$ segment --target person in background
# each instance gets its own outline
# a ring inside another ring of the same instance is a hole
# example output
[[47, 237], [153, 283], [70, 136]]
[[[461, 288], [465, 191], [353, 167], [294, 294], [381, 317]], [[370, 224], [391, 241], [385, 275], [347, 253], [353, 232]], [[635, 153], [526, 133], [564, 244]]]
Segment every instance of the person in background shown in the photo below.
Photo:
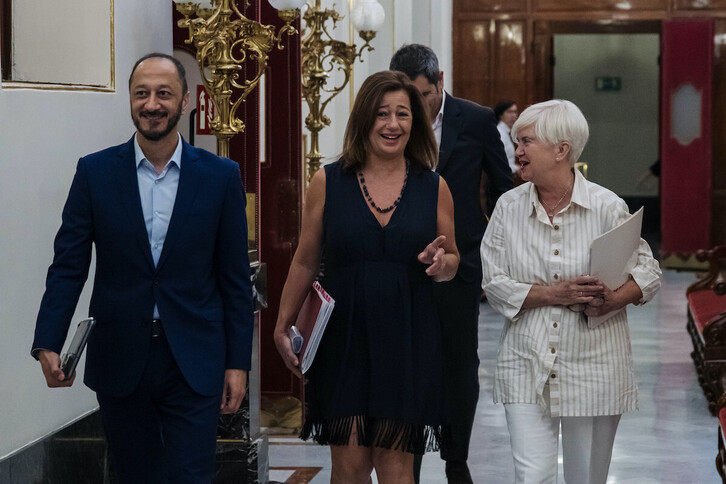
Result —
[[320, 268], [321, 254], [325, 261], [324, 287], [336, 302], [313, 363], [306, 375], [306, 415], [300, 438], [331, 446], [332, 484], [368, 484], [373, 468], [380, 483], [405, 484], [413, 483], [413, 455], [437, 449], [444, 419], [442, 377], [441, 326], [433, 301], [433, 288], [455, 276], [459, 261], [454, 235], [453, 201], [446, 182], [432, 170], [436, 160], [436, 144], [420, 94], [403, 73], [386, 71], [371, 75], [359, 89], [346, 129], [342, 157], [317, 172], [310, 183], [304, 208], [300, 241], [284, 287], [274, 336], [277, 349], [290, 370], [301, 378], [299, 357], [293, 353], [288, 333]]
[[[424, 100], [440, 154], [434, 170], [446, 180], [454, 200], [456, 243], [461, 255], [461, 262], [456, 277], [449, 282], [435, 285], [434, 296], [442, 327], [446, 400], [451, 422], [445, 426], [440, 455], [446, 462], [446, 475], [449, 483], [472, 483], [467, 463], [470, 437], [479, 395], [478, 320], [481, 291], [481, 262], [479, 256], [479, 245], [486, 226], [486, 215], [479, 200], [483, 174], [486, 178], [485, 196], [487, 209], [490, 214], [499, 197], [512, 187], [512, 178], [492, 110], [467, 100], [454, 97], [443, 90], [443, 72], [439, 70], [437, 55], [428, 47], [418, 44], [410, 44], [400, 48], [391, 58], [390, 69], [404, 72], [418, 89]], [[421, 457], [415, 459], [416, 483], [420, 472]]]
[[[490, 305], [505, 317], [494, 381], [494, 400], [504, 404], [514, 462], [516, 484], [558, 482], [558, 442], [561, 429], [565, 482], [575, 484], [606, 484], [616, 430], [622, 413], [638, 409], [638, 391], [634, 376], [626, 306], [643, 304], [651, 300], [660, 287], [661, 271], [647, 243], [642, 238], [636, 252], [637, 260], [628, 280], [621, 287], [607, 287], [596, 277], [588, 275], [590, 241], [625, 221], [630, 216], [626, 203], [612, 192], [585, 179], [574, 167], [590, 135], [588, 125], [581, 111], [570, 101], [552, 100], [527, 107], [513, 125], [512, 132], [524, 184], [500, 197], [481, 244], [483, 283]], [[590, 328], [587, 316], [609, 316], [603, 323]], [[584, 313], [570, 310], [578, 305], [584, 307]]]
[[515, 147], [510, 135], [511, 129], [518, 116], [518, 108], [516, 102], [509, 100], [504, 100], [497, 103], [494, 109], [494, 113], [498, 121], [497, 128], [500, 134], [510, 168], [514, 177], [521, 183], [521, 178], [518, 177], [518, 169], [515, 156]]
[[244, 396], [252, 357], [253, 307], [247, 244], [245, 201], [238, 164], [187, 144], [177, 132], [177, 123], [189, 100], [184, 67], [168, 54], [154, 53], [142, 57], [133, 68], [129, 81], [131, 114], [137, 133], [126, 143], [80, 158], [62, 216], [62, 223], [55, 240], [55, 255], [46, 280], [46, 290], [40, 306], [31, 353], [40, 362], [48, 387], [72, 386], [75, 376], [63, 374], [59, 355], [90, 267], [92, 247], [96, 255], [95, 275], [89, 313], [97, 322], [89, 337], [84, 382], [96, 393], [115, 471], [121, 484], [152, 483], [198, 484], [211, 482], [214, 474], [218, 414], [236, 412]]

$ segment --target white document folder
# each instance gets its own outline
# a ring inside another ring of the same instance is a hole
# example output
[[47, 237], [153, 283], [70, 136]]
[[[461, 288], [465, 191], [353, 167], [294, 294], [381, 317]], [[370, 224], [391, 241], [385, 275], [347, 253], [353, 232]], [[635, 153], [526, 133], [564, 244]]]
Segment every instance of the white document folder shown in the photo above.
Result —
[[[643, 206], [624, 222], [593, 240], [590, 245], [590, 275], [596, 276], [608, 287], [614, 291], [627, 282], [630, 273], [637, 261], [637, 249], [639, 245], [642, 226], [643, 212]], [[615, 314], [609, 313], [603, 316], [593, 317], [588, 317], [588, 328], [594, 328]]]

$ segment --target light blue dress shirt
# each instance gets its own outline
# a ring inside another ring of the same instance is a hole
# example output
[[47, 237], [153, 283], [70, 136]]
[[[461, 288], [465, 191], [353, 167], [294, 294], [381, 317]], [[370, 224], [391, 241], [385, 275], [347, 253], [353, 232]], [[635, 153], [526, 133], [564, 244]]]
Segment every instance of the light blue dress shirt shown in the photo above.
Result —
[[[171, 158], [166, 164], [162, 172], [158, 175], [154, 167], [144, 154], [139, 145], [135, 135], [134, 140], [135, 157], [140, 198], [144, 220], [153, 259], [155, 266], [157, 265], [161, 254], [171, 218], [178, 188], [181, 166], [182, 142], [179, 133], [177, 146]], [[155, 304], [153, 317], [158, 320], [159, 316], [158, 308]]]

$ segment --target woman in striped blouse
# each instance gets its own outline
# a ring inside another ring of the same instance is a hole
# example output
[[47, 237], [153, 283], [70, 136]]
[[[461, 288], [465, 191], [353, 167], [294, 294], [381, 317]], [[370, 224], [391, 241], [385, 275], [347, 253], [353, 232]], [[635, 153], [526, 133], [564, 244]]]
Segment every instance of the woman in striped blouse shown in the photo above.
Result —
[[[483, 285], [491, 306], [507, 318], [501, 338], [494, 385], [494, 400], [504, 404], [510, 435], [517, 483], [556, 483], [558, 470], [558, 437], [561, 425], [565, 482], [591, 484], [606, 482], [615, 434], [622, 413], [637, 409], [638, 401], [625, 306], [648, 302], [659, 289], [661, 272], [647, 243], [641, 239], [637, 252], [637, 262], [627, 282], [618, 288], [607, 288], [598, 278], [588, 276], [590, 241], [627, 219], [629, 213], [625, 202], [609, 190], [588, 181], [573, 167], [588, 140], [588, 124], [579, 109], [570, 101], [554, 100], [533, 105], [524, 111], [511, 129], [523, 181], [527, 182], [500, 197], [482, 241]], [[599, 326], [589, 329], [586, 316], [611, 315]], [[569, 308], [585, 308], [584, 314]]]

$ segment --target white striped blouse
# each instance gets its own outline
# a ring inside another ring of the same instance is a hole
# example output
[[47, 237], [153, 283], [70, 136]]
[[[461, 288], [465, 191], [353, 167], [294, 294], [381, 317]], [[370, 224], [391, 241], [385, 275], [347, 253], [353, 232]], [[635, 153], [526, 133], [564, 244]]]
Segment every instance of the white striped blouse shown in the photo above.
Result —
[[[504, 403], [537, 403], [544, 406], [543, 392], [545, 384], [549, 384], [551, 417], [614, 415], [637, 409], [638, 391], [634, 376], [629, 331], [625, 307], [595, 329], [588, 329], [585, 316], [560, 305], [526, 309], [521, 307], [533, 284], [548, 285], [586, 274], [589, 266], [589, 247], [592, 240], [625, 220], [629, 213], [626, 203], [612, 192], [587, 180], [576, 170], [571, 201], [550, 222], [532, 183], [526, 183], [502, 195], [496, 206], [481, 244], [484, 289], [491, 306], [506, 318], [500, 342], [494, 385], [494, 401]], [[649, 301], [660, 287], [661, 270], [647, 243], [641, 239], [636, 266], [630, 274], [644, 294], [639, 304]]]

